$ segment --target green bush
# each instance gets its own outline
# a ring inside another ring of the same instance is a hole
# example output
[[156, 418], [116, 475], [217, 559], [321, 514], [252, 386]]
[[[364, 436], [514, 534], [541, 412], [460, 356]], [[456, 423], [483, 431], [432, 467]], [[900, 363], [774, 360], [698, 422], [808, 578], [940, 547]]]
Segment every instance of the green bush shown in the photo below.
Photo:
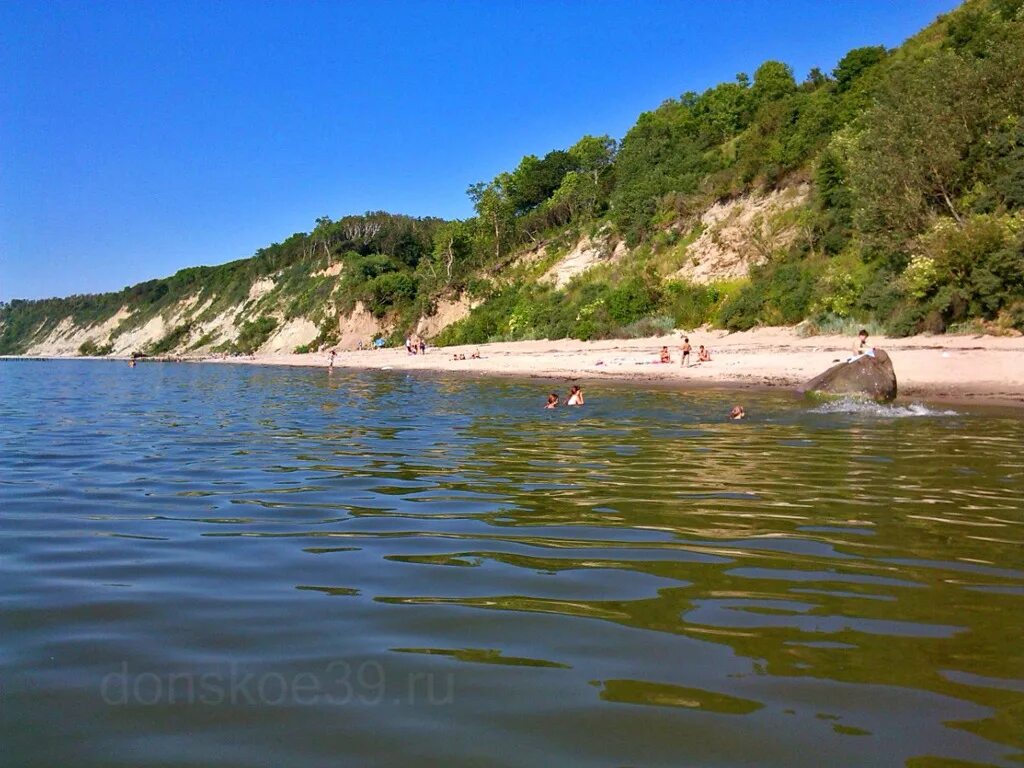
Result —
[[79, 356], [105, 356], [110, 354], [113, 349], [113, 344], [109, 342], [99, 346], [94, 340], [87, 340], [78, 347]]
[[616, 329], [612, 335], [616, 338], [630, 339], [669, 335], [675, 331], [675, 321], [671, 316], [659, 315], [654, 315], [639, 320], [624, 327]]
[[719, 309], [715, 320], [716, 324], [731, 331], [743, 331], [751, 329], [760, 323], [760, 318], [765, 302], [764, 285], [759, 282], [752, 282], [743, 286], [739, 292], [725, 301]]
[[367, 304], [369, 311], [377, 317], [382, 317], [395, 305], [410, 301], [415, 297], [417, 288], [415, 279], [409, 274], [402, 272], [389, 272], [375, 277], [366, 284]]
[[926, 313], [923, 307], [917, 304], [904, 304], [897, 308], [892, 317], [886, 325], [887, 334], [894, 337], [907, 337], [921, 332]]
[[188, 336], [191, 331], [191, 323], [185, 323], [170, 330], [160, 339], [148, 346], [145, 351], [150, 355], [159, 355], [169, 352], [187, 341]]
[[791, 325], [797, 323], [807, 315], [814, 292], [815, 282], [813, 272], [805, 263], [789, 262], [772, 266], [766, 273], [765, 302], [768, 310], [766, 320], [771, 325]]
[[660, 298], [659, 293], [646, 281], [639, 277], [635, 277], [626, 281], [615, 288], [608, 294], [606, 302], [609, 315], [612, 319], [621, 324], [628, 324], [636, 321], [650, 314], [657, 308]]
[[264, 344], [277, 327], [278, 321], [274, 318], [267, 316], [262, 316], [255, 320], [244, 322], [234, 346], [237, 351], [246, 354], [251, 354]]
[[695, 328], [711, 321], [716, 307], [723, 297], [721, 290], [715, 286], [701, 286], [679, 281], [670, 281], [665, 284], [660, 309], [673, 319], [675, 328]]

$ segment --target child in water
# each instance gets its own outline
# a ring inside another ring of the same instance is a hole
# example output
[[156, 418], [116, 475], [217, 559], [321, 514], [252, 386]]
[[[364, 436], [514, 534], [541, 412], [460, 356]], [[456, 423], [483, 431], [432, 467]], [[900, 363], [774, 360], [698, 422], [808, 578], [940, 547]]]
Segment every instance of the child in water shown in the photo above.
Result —
[[570, 394], [565, 405], [572, 406], [580, 406], [584, 405], [584, 399], [582, 389], [577, 385], [573, 385], [571, 389]]
[[557, 407], [558, 403], [559, 397], [557, 393], [551, 393], [547, 399], [547, 404], [545, 405], [545, 409], [552, 409]]
[[735, 405], [732, 409], [730, 413], [730, 419], [735, 420], [740, 420], [745, 418], [745, 411], [742, 405]]

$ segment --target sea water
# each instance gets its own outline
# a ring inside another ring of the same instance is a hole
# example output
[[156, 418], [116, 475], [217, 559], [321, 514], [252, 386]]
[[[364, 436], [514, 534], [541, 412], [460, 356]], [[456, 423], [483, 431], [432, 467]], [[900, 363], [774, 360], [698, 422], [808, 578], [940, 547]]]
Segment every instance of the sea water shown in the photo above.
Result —
[[[546, 393], [568, 383], [237, 366], [10, 361], [0, 367], [0, 766], [874, 766], [1019, 765], [1024, 756], [1024, 427], [1021, 410], [927, 405], [806, 404], [790, 395], [645, 389], [642, 385], [584, 381], [586, 407], [543, 410]], [[750, 416], [740, 423], [725, 418], [738, 401]]]

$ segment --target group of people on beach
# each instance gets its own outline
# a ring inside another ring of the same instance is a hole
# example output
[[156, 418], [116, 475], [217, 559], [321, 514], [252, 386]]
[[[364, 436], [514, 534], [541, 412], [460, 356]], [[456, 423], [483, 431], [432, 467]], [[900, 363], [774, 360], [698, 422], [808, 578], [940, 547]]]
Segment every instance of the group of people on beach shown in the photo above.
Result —
[[411, 355], [421, 354], [425, 354], [426, 350], [426, 344], [423, 338], [415, 334], [414, 334], [406, 338], [405, 343], [407, 353]]
[[[690, 361], [693, 353], [692, 346], [688, 337], [684, 337], [680, 348], [681, 355], [680, 362], [681, 367], [689, 367], [694, 364], [700, 364], [712, 361], [710, 349], [705, 347], [705, 345], [700, 345], [696, 355], [696, 363]], [[659, 362], [665, 364], [671, 363], [672, 359], [669, 347], [666, 345], [661, 348]]]

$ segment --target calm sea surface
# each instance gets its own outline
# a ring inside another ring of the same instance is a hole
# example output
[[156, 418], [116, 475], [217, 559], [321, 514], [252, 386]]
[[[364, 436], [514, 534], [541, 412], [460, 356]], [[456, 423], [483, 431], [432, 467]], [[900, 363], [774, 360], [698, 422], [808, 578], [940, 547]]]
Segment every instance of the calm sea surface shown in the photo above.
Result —
[[[1024, 758], [1024, 425], [1021, 411], [938, 407], [815, 407], [782, 395], [660, 391], [592, 383], [584, 409], [540, 409], [550, 383], [273, 368], [68, 361], [0, 363], [0, 766], [1019, 766]], [[739, 398], [751, 417], [740, 424], [722, 418]]]

